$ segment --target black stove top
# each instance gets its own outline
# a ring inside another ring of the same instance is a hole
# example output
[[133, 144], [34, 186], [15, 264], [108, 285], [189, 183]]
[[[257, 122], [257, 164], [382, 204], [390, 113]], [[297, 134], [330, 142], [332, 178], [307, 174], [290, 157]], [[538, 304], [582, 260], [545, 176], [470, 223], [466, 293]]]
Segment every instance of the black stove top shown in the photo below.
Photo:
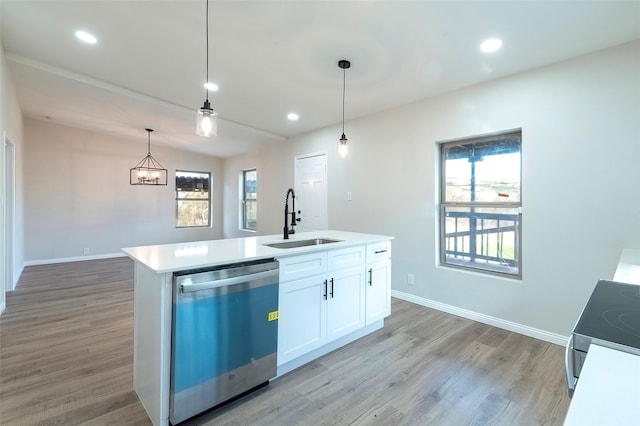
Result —
[[628, 284], [604, 280], [599, 280], [574, 330], [575, 333], [603, 342], [610, 342], [632, 348], [640, 349], [640, 285]]

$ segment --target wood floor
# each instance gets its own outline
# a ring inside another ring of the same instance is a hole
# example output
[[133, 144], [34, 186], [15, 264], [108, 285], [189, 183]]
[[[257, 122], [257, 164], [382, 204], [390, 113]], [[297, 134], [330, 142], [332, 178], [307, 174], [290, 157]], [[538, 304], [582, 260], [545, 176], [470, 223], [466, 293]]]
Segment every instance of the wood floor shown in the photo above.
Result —
[[[225, 407], [203, 415], [187, 423], [191, 425], [546, 425], [562, 425], [569, 403], [565, 386], [562, 347], [394, 299], [391, 316], [380, 330], [271, 382], [269, 386]], [[146, 425], [150, 423], [132, 387], [133, 293], [133, 263], [125, 258], [26, 267], [15, 292], [8, 294], [6, 311], [0, 316], [0, 425]]]

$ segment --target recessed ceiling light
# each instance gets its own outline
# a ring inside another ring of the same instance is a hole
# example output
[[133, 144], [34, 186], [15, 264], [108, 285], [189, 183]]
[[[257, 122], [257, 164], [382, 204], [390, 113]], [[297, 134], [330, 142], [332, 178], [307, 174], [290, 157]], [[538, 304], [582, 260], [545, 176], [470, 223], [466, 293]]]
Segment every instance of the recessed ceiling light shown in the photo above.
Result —
[[81, 30], [77, 30], [75, 34], [78, 39], [86, 43], [91, 44], [95, 44], [98, 42], [97, 41], [96, 37], [91, 34]]
[[493, 39], [488, 39], [481, 43], [480, 48], [483, 52], [488, 53], [494, 52], [500, 49], [502, 45], [502, 41], [501, 40], [496, 38], [491, 38]]
[[206, 83], [204, 83], [204, 87], [210, 91], [211, 91], [215, 92], [219, 90], [219, 88], [217, 84], [210, 82]]
[[291, 121], [297, 121], [299, 119], [299, 115], [295, 113], [292, 112], [287, 115], [287, 118]]

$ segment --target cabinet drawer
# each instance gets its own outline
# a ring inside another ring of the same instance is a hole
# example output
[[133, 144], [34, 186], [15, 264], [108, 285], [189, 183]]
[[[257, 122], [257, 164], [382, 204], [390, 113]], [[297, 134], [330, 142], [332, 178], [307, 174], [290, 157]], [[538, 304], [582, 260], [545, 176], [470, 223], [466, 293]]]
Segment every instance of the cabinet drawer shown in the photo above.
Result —
[[310, 254], [288, 257], [279, 259], [279, 278], [280, 282], [284, 282], [292, 280], [306, 277], [324, 273], [327, 271], [327, 252], [319, 252]]
[[366, 246], [366, 262], [372, 262], [383, 261], [391, 258], [391, 245], [390, 241], [386, 241], [380, 243], [370, 244]]
[[365, 262], [365, 246], [357, 246], [335, 250], [328, 251], [328, 270], [331, 271], [348, 267], [363, 265]]

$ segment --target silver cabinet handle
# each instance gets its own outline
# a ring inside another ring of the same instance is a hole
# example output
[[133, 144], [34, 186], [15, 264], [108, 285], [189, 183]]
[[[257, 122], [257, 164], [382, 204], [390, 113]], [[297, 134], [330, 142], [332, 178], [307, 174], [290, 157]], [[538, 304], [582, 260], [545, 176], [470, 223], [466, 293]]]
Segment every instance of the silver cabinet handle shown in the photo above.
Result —
[[180, 289], [182, 293], [186, 293], [216, 288], [238, 284], [260, 279], [278, 276], [278, 270], [271, 270], [269, 271], [259, 272], [257, 273], [235, 277], [199, 283], [183, 284], [180, 285]]

